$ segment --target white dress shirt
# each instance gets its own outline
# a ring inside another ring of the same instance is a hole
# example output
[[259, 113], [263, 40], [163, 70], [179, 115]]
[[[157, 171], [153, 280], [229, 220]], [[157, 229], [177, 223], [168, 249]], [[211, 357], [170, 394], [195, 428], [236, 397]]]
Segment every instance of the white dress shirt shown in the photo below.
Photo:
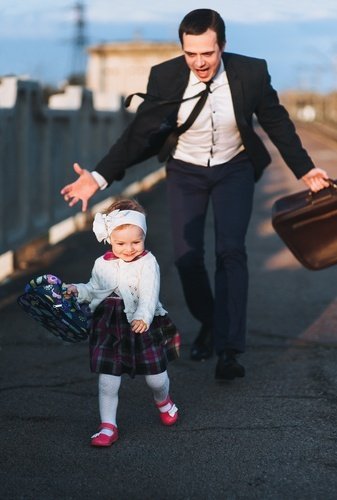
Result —
[[[210, 88], [210, 92], [205, 105], [193, 124], [189, 129], [180, 136], [173, 157], [180, 160], [201, 166], [210, 167], [227, 162], [244, 149], [239, 131], [236, 124], [231, 94], [226, 73], [222, 62]], [[198, 94], [205, 86], [191, 71], [188, 85], [184, 94], [184, 98]], [[181, 104], [178, 114], [178, 126], [185, 122], [197, 101], [193, 99]]]

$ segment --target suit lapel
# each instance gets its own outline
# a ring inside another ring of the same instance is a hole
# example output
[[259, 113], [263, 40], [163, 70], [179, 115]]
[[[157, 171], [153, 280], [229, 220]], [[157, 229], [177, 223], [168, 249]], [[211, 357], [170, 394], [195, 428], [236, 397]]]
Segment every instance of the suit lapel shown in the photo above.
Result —
[[179, 61], [179, 67], [178, 71], [177, 76], [171, 84], [170, 90], [172, 97], [179, 99], [183, 97], [184, 92], [188, 84], [189, 79], [190, 71], [187, 65], [183, 56]]
[[238, 127], [248, 125], [244, 114], [243, 102], [244, 103], [242, 83], [237, 74], [234, 67], [232, 56], [230, 53], [223, 53], [222, 58], [223, 58], [224, 66], [227, 76], [229, 85], [231, 92], [233, 104], [234, 111]]

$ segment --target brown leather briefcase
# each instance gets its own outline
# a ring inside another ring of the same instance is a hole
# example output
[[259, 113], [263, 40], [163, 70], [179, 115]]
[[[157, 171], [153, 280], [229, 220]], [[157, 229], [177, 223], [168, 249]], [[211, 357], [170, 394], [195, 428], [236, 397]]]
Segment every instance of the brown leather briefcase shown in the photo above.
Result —
[[294, 255], [307, 269], [318, 270], [337, 264], [337, 181], [330, 180], [330, 186], [316, 193], [306, 190], [278, 199], [272, 206], [272, 224], [276, 232]]

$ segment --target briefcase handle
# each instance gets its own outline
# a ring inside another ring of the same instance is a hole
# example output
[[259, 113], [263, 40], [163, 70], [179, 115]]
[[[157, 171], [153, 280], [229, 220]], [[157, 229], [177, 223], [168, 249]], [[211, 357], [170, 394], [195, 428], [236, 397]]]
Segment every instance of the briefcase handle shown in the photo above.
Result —
[[308, 202], [314, 204], [320, 203], [324, 201], [325, 201], [332, 196], [337, 196], [337, 180], [333, 180], [329, 178], [329, 180], [328, 178], [329, 186], [317, 192], [314, 192], [310, 190], [308, 192]]
[[328, 178], [328, 181], [330, 185], [330, 187], [336, 188], [337, 190], [337, 180], [335, 180]]

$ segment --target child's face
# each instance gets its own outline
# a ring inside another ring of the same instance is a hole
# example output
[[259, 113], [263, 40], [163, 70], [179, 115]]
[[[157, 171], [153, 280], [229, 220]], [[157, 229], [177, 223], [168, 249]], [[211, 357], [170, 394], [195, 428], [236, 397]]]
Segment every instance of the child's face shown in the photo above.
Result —
[[112, 244], [112, 250], [115, 256], [127, 262], [130, 262], [143, 253], [144, 249], [144, 241], [145, 237], [143, 232], [141, 228], [134, 225], [130, 225], [122, 228], [117, 228], [113, 230], [110, 236], [111, 246]]

